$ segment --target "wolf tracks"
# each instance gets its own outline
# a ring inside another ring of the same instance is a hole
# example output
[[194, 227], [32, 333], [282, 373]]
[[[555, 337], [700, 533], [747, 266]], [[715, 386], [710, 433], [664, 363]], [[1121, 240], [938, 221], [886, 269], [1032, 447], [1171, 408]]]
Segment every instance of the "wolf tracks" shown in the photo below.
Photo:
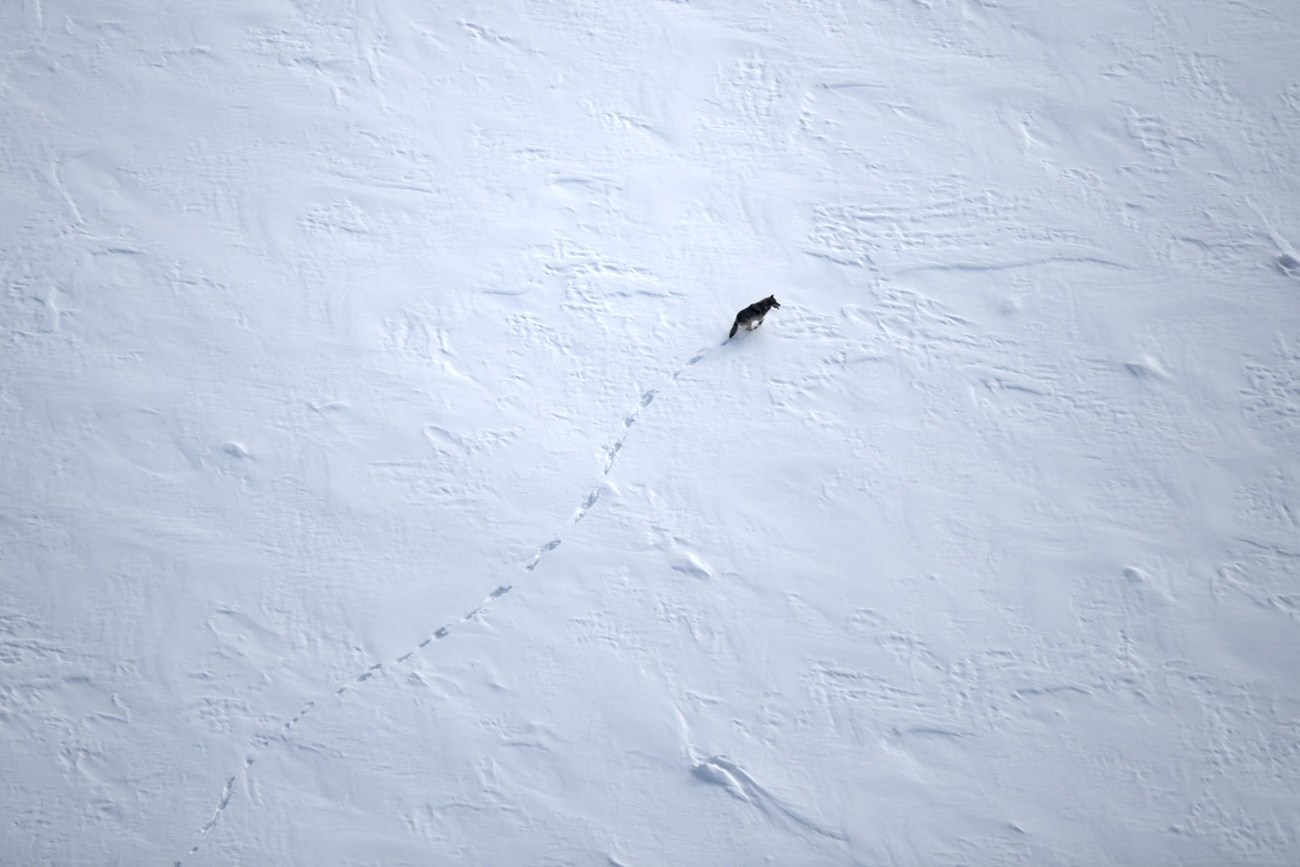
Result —
[[[458, 619], [440, 626], [416, 645], [388, 662], [375, 663], [338, 685], [331, 693], [336, 698], [354, 690], [388, 668], [403, 664], [431, 645], [448, 637], [460, 626], [477, 618], [494, 601], [508, 594], [514, 587], [504, 582], [487, 594], [479, 604]], [[607, 479], [639, 415], [661, 394], [661, 389], [651, 388], [641, 394], [636, 406], [624, 417], [621, 434], [607, 450], [600, 481], [583, 499], [567, 524], [576, 525], [595, 506], [604, 491], [613, 488]], [[318, 700], [310, 700], [300, 707], [294, 714], [268, 733], [259, 733], [252, 738], [242, 766], [245, 773], [254, 764], [256, 753], [284, 739], [293, 728], [317, 708]], [[226, 780], [211, 818], [196, 833], [197, 840], [188, 850], [189, 856], [198, 853], [205, 839], [216, 828], [238, 789], [238, 775], [232, 775]], [[523, 568], [524, 573], [533, 573], [544, 557], [562, 544], [562, 538], [556, 536], [540, 546]], [[707, 357], [713, 347], [705, 347], [696, 352], [680, 367], [668, 376], [674, 384], [684, 372]], [[182, 860], [176, 860], [173, 867], [182, 867]]]
[[[624, 417], [621, 435], [606, 449], [604, 465], [601, 472], [602, 480], [587, 495], [571, 517], [569, 524], [577, 524], [597, 502], [608, 485], [604, 480], [610, 473], [634, 426], [640, 415], [660, 394], [660, 389], [650, 388], [641, 394], [637, 405]], [[681, 375], [689, 368], [697, 364], [707, 356], [711, 348], [705, 347], [695, 353], [680, 367], [669, 375], [671, 382], [676, 383]]]

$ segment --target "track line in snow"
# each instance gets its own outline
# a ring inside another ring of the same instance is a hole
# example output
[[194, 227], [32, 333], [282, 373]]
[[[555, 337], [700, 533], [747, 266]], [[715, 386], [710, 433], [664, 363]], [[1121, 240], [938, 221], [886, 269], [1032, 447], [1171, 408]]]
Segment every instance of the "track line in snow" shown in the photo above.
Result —
[[[375, 663], [345, 680], [330, 692], [336, 698], [355, 690], [384, 670], [407, 662], [429, 646], [448, 637], [462, 625], [478, 618], [496, 600], [508, 594], [513, 588], [512, 584], [502, 583], [489, 592], [476, 606], [462, 616], [439, 627], [413, 647], [388, 662]], [[583, 499], [567, 524], [575, 525], [594, 507], [609, 484], [606, 480], [633, 427], [641, 414], [664, 391], [662, 387], [648, 389], [641, 394], [636, 405], [623, 419], [621, 435], [607, 451], [599, 482]], [[242, 766], [245, 773], [255, 762], [257, 753], [283, 740], [296, 725], [315, 710], [319, 702], [314, 699], [306, 702], [294, 714], [268, 733], [257, 734], [252, 737]], [[238, 789], [238, 775], [227, 777], [211, 817], [196, 833], [197, 840], [189, 847], [187, 857], [198, 853], [209, 834], [217, 827]], [[668, 376], [668, 384], [676, 384], [682, 374], [728, 343], [724, 340], [720, 343], [701, 348]], [[562, 537], [557, 536], [542, 544], [522, 568], [525, 573], [533, 573], [544, 557], [562, 544]], [[174, 867], [183, 867], [183, 860], [173, 861]]]

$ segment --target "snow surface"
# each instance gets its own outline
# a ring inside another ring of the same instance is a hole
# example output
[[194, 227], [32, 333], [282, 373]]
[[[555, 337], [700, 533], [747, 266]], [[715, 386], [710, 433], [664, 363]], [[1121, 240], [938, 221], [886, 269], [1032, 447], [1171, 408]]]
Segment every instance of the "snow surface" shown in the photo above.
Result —
[[[495, 864], [1296, 865], [1300, 857], [1300, 53], [1294, 1], [955, 2], [238, 0], [201, 4], [13, 0], [0, 6], [0, 275], [0, 573], [0, 859], [6, 864]], [[722, 342], [736, 310], [772, 292], [783, 304], [758, 331]]]

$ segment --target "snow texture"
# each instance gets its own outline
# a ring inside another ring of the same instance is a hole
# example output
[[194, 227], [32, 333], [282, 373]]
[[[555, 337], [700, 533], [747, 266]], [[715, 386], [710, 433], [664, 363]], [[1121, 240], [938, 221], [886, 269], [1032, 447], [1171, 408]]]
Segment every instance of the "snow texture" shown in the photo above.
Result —
[[[749, 0], [502, 0], [239, 0], [202, 4], [14, 0], [0, 6], [0, 194], [0, 861], [6, 864], [1296, 865], [1300, 857], [1300, 41], [1291, 0], [1121, 2]], [[783, 303], [758, 330], [723, 341], [737, 309], [772, 293]]]

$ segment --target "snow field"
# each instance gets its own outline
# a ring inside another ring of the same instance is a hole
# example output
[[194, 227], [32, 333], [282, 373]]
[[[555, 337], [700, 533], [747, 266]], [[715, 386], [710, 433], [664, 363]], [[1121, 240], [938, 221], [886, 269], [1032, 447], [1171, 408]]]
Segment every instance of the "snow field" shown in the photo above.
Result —
[[[1, 190], [0, 509], [0, 859], [7, 863], [596, 864], [1289, 864], [1297, 861], [1300, 373], [1297, 41], [1282, 3], [1092, 4], [1075, 10], [1021, 3], [591, 3], [238, 2], [211, 9], [38, 1], [0, 9]], [[772, 292], [783, 303], [755, 333], [722, 342], [735, 310]]]

